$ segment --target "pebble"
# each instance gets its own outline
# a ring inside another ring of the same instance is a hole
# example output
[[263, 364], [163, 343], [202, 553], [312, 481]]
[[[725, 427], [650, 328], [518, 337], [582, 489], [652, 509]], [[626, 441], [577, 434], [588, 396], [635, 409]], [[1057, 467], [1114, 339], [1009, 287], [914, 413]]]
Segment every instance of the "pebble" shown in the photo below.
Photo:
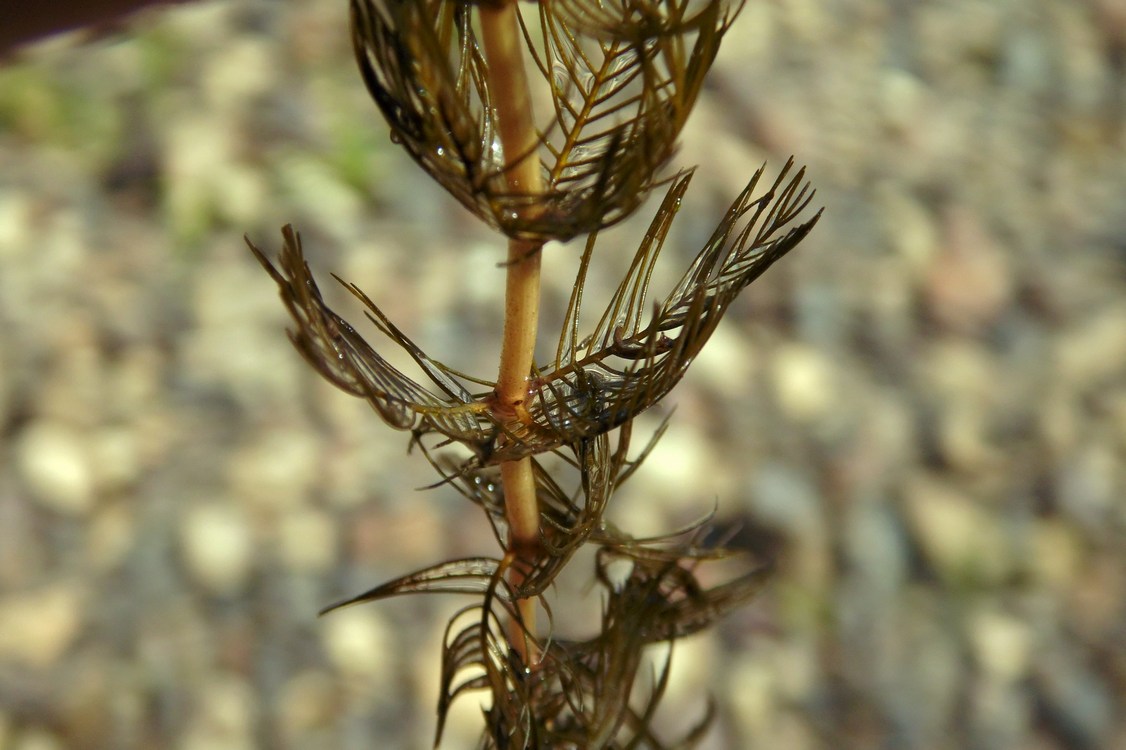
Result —
[[315, 574], [328, 572], [336, 561], [338, 545], [338, 531], [334, 518], [319, 509], [301, 508], [284, 513], [280, 521], [278, 533], [281, 558], [290, 570]]
[[985, 607], [971, 614], [967, 628], [974, 657], [989, 680], [1008, 685], [1023, 679], [1028, 674], [1034, 644], [1028, 623], [990, 607]]
[[[714, 453], [698, 427], [682, 421], [677, 425], [668, 429], [644, 464], [646, 471], [637, 473], [638, 491], [627, 493], [637, 501], [636, 513], [630, 513], [633, 520], [622, 519], [623, 528], [629, 529], [631, 533], [645, 533], [635, 529], [634, 523], [651, 530], [667, 521], [660, 519], [661, 511], [671, 517], [687, 515], [699, 516], [711, 510], [715, 498], [726, 494], [725, 489], [718, 484], [723, 480], [723, 472], [715, 463]], [[639, 440], [649, 433], [638, 425], [635, 435]], [[635, 501], [631, 501], [617, 509], [625, 512]], [[651, 520], [637, 517], [648, 513]]]
[[1060, 381], [1076, 392], [1085, 393], [1098, 388], [1103, 388], [1112, 383], [1126, 377], [1126, 337], [1122, 333], [1126, 328], [1126, 305], [1118, 304], [1087, 316], [1065, 335], [1057, 339], [1053, 358]]
[[372, 680], [394, 672], [395, 638], [387, 622], [376, 610], [377, 605], [353, 606], [337, 611], [327, 617], [322, 637], [328, 660], [335, 669], [349, 676]]
[[1057, 518], [1038, 519], [1030, 536], [1031, 548], [1026, 560], [1036, 580], [1055, 592], [1062, 592], [1068, 589], [1082, 569], [1084, 557], [1082, 538], [1071, 525]]
[[59, 583], [24, 592], [6, 594], [0, 600], [0, 662], [20, 664], [39, 669], [53, 665], [65, 654], [81, 633], [85, 617], [86, 598], [76, 583]]
[[251, 750], [257, 746], [255, 739], [255, 724], [257, 709], [257, 700], [252, 689], [240, 676], [219, 674], [211, 676], [200, 687], [196, 695], [199, 705], [196, 717], [189, 727], [182, 746], [186, 750]]
[[733, 716], [742, 734], [747, 737], [756, 738], [766, 733], [777, 713], [777, 700], [776, 675], [763, 658], [752, 655], [742, 655], [735, 658], [728, 672], [728, 687], [727, 692], [732, 698]]
[[941, 250], [933, 260], [925, 282], [924, 295], [932, 315], [939, 324], [951, 330], [969, 334], [983, 331], [996, 320], [1011, 301], [1013, 294], [1013, 276], [1006, 251], [986, 228], [978, 215], [968, 209], [952, 208], [944, 216]]
[[235, 506], [225, 502], [208, 501], [194, 505], [186, 510], [180, 531], [180, 545], [183, 558], [189, 575], [209, 592], [222, 596], [235, 595], [244, 589], [253, 567], [255, 545], [248, 517]]
[[942, 456], [951, 468], [965, 472], [980, 472], [1000, 465], [1004, 456], [1002, 449], [992, 444], [988, 434], [988, 416], [972, 403], [959, 402], [942, 412], [938, 419], [937, 434], [937, 446]]
[[1059, 484], [1056, 489], [1061, 510], [1079, 523], [1091, 529], [1107, 528], [1122, 500], [1119, 489], [1123, 481], [1122, 458], [1111, 446], [1101, 441], [1088, 443], [1072, 453], [1059, 472]]
[[121, 492], [141, 475], [141, 449], [139, 445], [137, 432], [130, 426], [110, 426], [99, 429], [89, 437], [89, 450], [91, 457], [93, 482], [101, 493]]
[[809, 346], [795, 342], [781, 344], [770, 356], [771, 383], [776, 400], [787, 417], [801, 424], [816, 422], [828, 416], [831, 410], [841, 402], [841, 395], [834, 373], [834, 365], [825, 354]]
[[235, 450], [228, 462], [231, 495], [266, 512], [283, 512], [298, 508], [307, 501], [318, 474], [320, 443], [317, 436], [308, 430], [280, 426], [254, 436]]
[[94, 484], [94, 470], [88, 450], [87, 436], [71, 425], [55, 421], [37, 420], [24, 429], [18, 439], [18, 466], [20, 474], [34, 498], [50, 510], [69, 516], [84, 516], [94, 508], [97, 497]]
[[20, 733], [12, 743], [12, 750], [63, 750], [64, 746], [60, 738], [46, 730], [32, 728]]
[[331, 724], [335, 711], [335, 704], [337, 697], [337, 686], [331, 675], [325, 671], [309, 669], [288, 678], [281, 690], [277, 711], [287, 737], [291, 741], [295, 741], [305, 733], [311, 730]]
[[905, 262], [907, 271], [912, 278], [921, 278], [928, 268], [932, 266], [941, 246], [939, 229], [931, 212], [920, 200], [903, 190], [901, 184], [888, 181], [878, 186], [879, 213], [886, 242]]
[[952, 584], [996, 584], [1008, 570], [1010, 564], [1003, 533], [995, 519], [964, 490], [937, 477], [917, 473], [906, 481], [904, 487], [904, 509], [907, 523], [924, 557], [942, 578]]
[[120, 502], [107, 505], [96, 512], [90, 521], [87, 545], [87, 559], [93, 569], [103, 571], [111, 570], [124, 563], [133, 547], [137, 530], [137, 521], [133, 510], [125, 503]]

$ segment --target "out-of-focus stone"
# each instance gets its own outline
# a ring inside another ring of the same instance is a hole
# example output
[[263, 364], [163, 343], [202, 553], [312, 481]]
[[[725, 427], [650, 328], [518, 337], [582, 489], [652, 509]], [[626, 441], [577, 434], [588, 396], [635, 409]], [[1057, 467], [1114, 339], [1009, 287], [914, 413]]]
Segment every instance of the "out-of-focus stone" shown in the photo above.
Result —
[[335, 561], [338, 543], [336, 526], [333, 518], [323, 511], [309, 508], [300, 508], [285, 513], [280, 520], [278, 536], [282, 559], [291, 570], [299, 572], [316, 573], [328, 570]]
[[[326, 618], [323, 639], [327, 655], [331, 663], [338, 671], [350, 676], [366, 678], [377, 678], [382, 674], [384, 682], [394, 671], [394, 660], [397, 647], [396, 639], [385, 620], [372, 607], [352, 607], [335, 612]], [[388, 691], [393, 687], [387, 683]]]
[[11, 188], [11, 190], [0, 190], [0, 259], [12, 261], [23, 252], [29, 252], [33, 243], [28, 240], [32, 224], [33, 206], [31, 195]]
[[193, 240], [199, 237], [208, 229], [217, 206], [216, 193], [221, 190], [222, 178], [235, 158], [236, 145], [232, 129], [226, 126], [211, 113], [197, 111], [193, 113], [185, 112], [171, 120], [164, 136], [165, 145], [164, 164], [166, 172], [166, 191], [167, 221], [177, 236]]
[[37, 590], [9, 595], [0, 600], [0, 661], [21, 663], [38, 668], [44, 668], [58, 661], [78, 636], [83, 626], [85, 598], [75, 584], [59, 583]]
[[1096, 387], [1101, 387], [1113, 380], [1126, 377], [1126, 308], [1125, 304], [1106, 308], [1077, 324], [1056, 339], [1054, 358], [1060, 382], [1077, 391], [1083, 392]]
[[233, 110], [252, 101], [266, 91], [273, 83], [280, 71], [272, 45], [260, 36], [232, 40], [206, 59], [204, 68], [201, 72], [201, 82], [205, 93], [216, 111]]
[[811, 637], [795, 637], [778, 644], [772, 653], [771, 661], [776, 675], [778, 695], [790, 704], [799, 704], [812, 698], [823, 678], [822, 671], [818, 663], [817, 643]]
[[321, 670], [306, 670], [289, 678], [282, 687], [277, 711], [288, 740], [295, 740], [303, 733], [328, 724], [332, 721], [335, 710], [338, 690], [336, 684], [330, 675]]
[[992, 608], [984, 608], [972, 614], [967, 625], [969, 638], [975, 658], [990, 679], [1006, 684], [1015, 682], [1023, 678], [1028, 672], [1032, 646], [1032, 634], [1027, 624], [1013, 617]]
[[1031, 535], [1031, 551], [1027, 559], [1036, 580], [1057, 592], [1065, 590], [1071, 586], [1079, 572], [1083, 561], [1082, 542], [1073, 526], [1057, 518], [1038, 519]]
[[957, 402], [941, 414], [939, 419], [937, 440], [939, 449], [943, 457], [951, 467], [965, 471], [979, 471], [999, 464], [1003, 457], [1001, 451], [991, 444], [987, 437], [986, 415], [977, 407], [967, 402]]
[[906, 519], [926, 559], [945, 580], [958, 583], [986, 583], [998, 581], [1011, 566], [1010, 554], [1003, 535], [995, 520], [985, 509], [956, 487], [924, 474], [917, 474], [906, 481], [903, 489]]
[[92, 472], [96, 486], [102, 491], [117, 491], [137, 479], [141, 471], [140, 456], [140, 449], [137, 443], [137, 436], [131, 428], [115, 426], [100, 429], [90, 437], [90, 453], [92, 457]]
[[1089, 443], [1072, 454], [1059, 472], [1057, 490], [1061, 509], [1069, 516], [1089, 528], [1105, 528], [1122, 499], [1121, 489], [1126, 473], [1122, 468], [1121, 457], [1112, 446], [1102, 441]]
[[181, 526], [181, 549], [188, 571], [194, 580], [212, 593], [223, 595], [230, 595], [244, 588], [254, 562], [254, 545], [253, 534], [245, 515], [232, 505], [218, 502], [208, 502], [188, 508]]
[[997, 240], [987, 231], [978, 215], [967, 210], [952, 209], [946, 218], [942, 250], [934, 259], [926, 279], [924, 293], [932, 314], [939, 323], [957, 332], [974, 333], [996, 320], [1013, 296], [1013, 279], [1008, 258]]
[[19, 733], [11, 746], [13, 750], [65, 750], [61, 739], [45, 730], [32, 728]]
[[27, 427], [20, 436], [18, 447], [18, 465], [22, 477], [36, 499], [51, 510], [70, 515], [85, 515], [94, 507], [96, 498], [91, 462], [85, 435], [74, 427], [60, 422], [39, 420]]
[[87, 541], [87, 557], [93, 569], [104, 571], [111, 569], [122, 563], [133, 546], [136, 529], [136, 519], [131, 509], [124, 503], [113, 503], [99, 509], [91, 519]]
[[881, 184], [877, 194], [885, 236], [892, 249], [901, 257], [912, 277], [918, 277], [931, 264], [939, 249], [939, 232], [931, 213], [919, 200], [903, 190], [901, 185]]
[[340, 240], [348, 241], [347, 228], [355, 225], [363, 213], [364, 205], [362, 197], [354, 187], [344, 182], [332, 168], [321, 159], [312, 154], [294, 153], [283, 159], [279, 159], [280, 178], [286, 190], [292, 195], [294, 202], [311, 215], [318, 217], [318, 224], [327, 231], [337, 233]]
[[919, 362], [917, 371], [920, 381], [917, 387], [929, 397], [938, 399], [944, 405], [963, 403], [985, 411], [992, 403], [1003, 381], [1000, 368], [995, 357], [965, 339], [949, 338], [932, 342]]
[[926, 94], [926, 89], [923, 82], [903, 69], [889, 67], [882, 76], [880, 89], [881, 101], [881, 111], [886, 125], [893, 133], [907, 135], [918, 121], [922, 102]]
[[315, 435], [308, 430], [276, 428], [255, 437], [235, 452], [228, 464], [231, 478], [231, 494], [264, 509], [274, 511], [296, 508], [305, 501], [316, 476], [320, 453], [319, 443]]
[[747, 336], [732, 325], [721, 325], [710, 337], [707, 344], [693, 362], [690, 371], [693, 382], [702, 382], [728, 399], [746, 398], [749, 384], [753, 383], [759, 369], [759, 359]]
[[254, 728], [257, 711], [257, 702], [253, 692], [242, 678], [232, 675], [216, 675], [199, 687], [198, 697], [200, 708], [196, 721], [190, 725], [182, 746], [186, 750], [250, 750], [255, 747]]
[[[670, 427], [647, 459], [636, 479], [645, 489], [640, 493], [649, 499], [641, 504], [647, 505], [650, 513], [657, 509], [673, 514], [683, 513], [701, 500], [701, 496], [711, 499], [722, 493], [724, 489], [716, 484], [726, 473], [716, 463], [715, 452], [701, 429], [681, 423]], [[633, 435], [638, 436], [648, 433], [638, 428]]]
[[[215, 261], [210, 273], [203, 276], [194, 287], [193, 311], [198, 322], [198, 327], [185, 332], [184, 354], [178, 363], [181, 368], [209, 384], [224, 388], [245, 407], [276, 419], [286, 416], [284, 407], [294, 404], [308, 373], [281, 332], [285, 321], [284, 309], [278, 309], [277, 290], [257, 267], [239, 259], [223, 247], [224, 257]], [[276, 245], [263, 239], [260, 244], [269, 256]]]
[[1053, 457], [1060, 457], [1070, 453], [1079, 438], [1081, 420], [1077, 410], [1077, 406], [1066, 388], [1061, 384], [1056, 384], [1048, 394], [1044, 396], [1037, 410], [1037, 418], [1041, 440], [1052, 453]]
[[765, 733], [777, 715], [777, 677], [766, 661], [752, 654], [735, 657], [728, 671], [728, 688], [726, 693], [731, 699], [734, 716], [742, 736], [756, 738]]
[[777, 402], [788, 417], [799, 423], [813, 422], [825, 416], [829, 410], [839, 403], [838, 383], [834, 373], [834, 365], [823, 353], [805, 344], [790, 342], [780, 346], [770, 357], [771, 383]]

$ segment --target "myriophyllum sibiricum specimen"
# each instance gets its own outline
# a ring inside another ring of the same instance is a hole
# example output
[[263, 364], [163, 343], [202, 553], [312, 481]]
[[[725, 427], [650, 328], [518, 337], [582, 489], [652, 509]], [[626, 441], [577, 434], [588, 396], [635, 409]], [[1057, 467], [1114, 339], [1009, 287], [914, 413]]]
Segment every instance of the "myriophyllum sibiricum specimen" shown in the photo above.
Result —
[[[368, 401], [388, 425], [407, 432], [440, 476], [436, 486], [454, 488], [486, 514], [501, 550], [498, 555], [445, 560], [326, 608], [415, 593], [456, 593], [473, 597], [448, 623], [442, 659], [437, 741], [452, 701], [466, 693], [488, 692], [481, 748], [661, 748], [650, 726], [668, 677], [667, 662], [644, 699], [633, 695], [644, 647], [695, 633], [755, 595], [768, 575], [764, 566], [711, 588], [697, 578], [698, 566], [732, 554], [709, 543], [704, 522], [657, 538], [636, 539], [602, 520], [614, 492], [636, 471], [665, 427], [631, 455], [632, 420], [671, 392], [741, 290], [807, 236], [820, 214], [803, 217], [813, 196], [802, 171], [788, 162], [772, 181], [757, 171], [667, 295], [652, 300], [648, 285], [693, 172], [664, 173], [722, 38], [742, 4], [717, 0], [480, 0], [351, 0], [352, 39], [363, 82], [390, 126], [391, 135], [432, 178], [474, 215], [504, 236], [505, 316], [497, 378], [462, 375], [429, 356], [356, 286], [342, 282], [361, 302], [373, 327], [408, 353], [419, 370], [413, 377], [394, 367], [349, 324], [326, 305], [304, 259], [299, 235], [287, 225], [277, 268], [252, 244], [251, 249], [278, 285], [295, 324], [290, 337], [307, 361], [338, 388]], [[578, 548], [596, 547], [594, 576], [604, 598], [599, 633], [584, 642], [553, 637], [546, 593]], [[582, 290], [595, 265], [599, 232], [631, 215], [657, 189], [665, 192], [624, 276], [604, 308], [584, 315]], [[576, 276], [552, 362], [533, 361], [539, 307], [540, 257], [543, 251], [575, 254]], [[705, 732], [711, 712], [677, 746], [688, 746]]]

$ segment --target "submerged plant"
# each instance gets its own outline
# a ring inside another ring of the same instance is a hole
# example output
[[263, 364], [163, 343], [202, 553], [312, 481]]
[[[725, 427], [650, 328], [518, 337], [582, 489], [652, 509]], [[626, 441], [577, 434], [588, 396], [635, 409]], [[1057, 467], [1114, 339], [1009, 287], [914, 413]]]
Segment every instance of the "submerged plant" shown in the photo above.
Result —
[[[420, 382], [394, 367], [325, 303], [305, 261], [299, 235], [287, 225], [277, 268], [251, 243], [251, 249], [278, 285], [295, 324], [290, 337], [306, 360], [333, 384], [368, 401], [388, 425], [407, 432], [441, 476], [438, 485], [454, 487], [486, 514], [502, 551], [498, 556], [448, 560], [396, 579], [326, 609], [414, 593], [458, 593], [475, 597], [450, 620], [445, 636], [437, 741], [451, 702], [469, 692], [487, 692], [482, 748], [660, 748], [650, 726], [668, 676], [666, 663], [645, 700], [633, 695], [644, 647], [697, 632], [753, 596], [768, 575], [761, 567], [714, 587], [702, 585], [696, 567], [731, 553], [708, 542], [704, 523], [657, 538], [636, 539], [602, 520], [612, 495], [637, 469], [665, 428], [631, 455], [632, 420], [664, 397], [678, 382], [739, 292], [805, 237], [818, 217], [799, 220], [813, 196], [802, 171], [787, 163], [772, 183], [756, 172], [667, 296], [650, 301], [648, 284], [693, 173], [662, 174], [725, 32], [741, 8], [740, 0], [546, 0], [520, 5], [508, 0], [351, 0], [352, 38], [363, 81], [390, 125], [392, 139], [470, 212], [507, 237], [505, 317], [499, 373], [495, 381], [466, 376], [429, 357], [357, 287], [346, 283], [378, 330], [410, 355], [423, 377]], [[657, 188], [666, 191], [624, 277], [592, 327], [584, 321], [583, 296], [601, 230], [629, 216]], [[578, 642], [552, 637], [547, 591], [577, 549], [595, 545], [595, 576], [603, 596], [602, 625], [595, 637]], [[533, 361], [539, 307], [540, 259], [546, 243], [586, 236], [553, 362]], [[540, 460], [549, 453], [577, 477], [573, 488]], [[676, 746], [689, 746], [707, 727], [707, 718]], [[453, 443], [469, 449], [455, 457], [444, 449]]]

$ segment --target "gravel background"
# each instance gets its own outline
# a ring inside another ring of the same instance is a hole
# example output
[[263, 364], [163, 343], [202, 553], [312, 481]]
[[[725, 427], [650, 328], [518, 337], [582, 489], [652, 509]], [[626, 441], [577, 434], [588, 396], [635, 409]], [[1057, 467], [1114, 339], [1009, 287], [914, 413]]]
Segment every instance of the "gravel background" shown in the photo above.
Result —
[[[707, 748], [1102, 749], [1126, 748], [1126, 4], [1122, 0], [752, 0], [729, 37], [678, 160], [701, 165], [666, 268], [673, 276], [760, 163], [775, 171], [791, 152], [806, 165], [827, 213], [811, 238], [746, 292], [675, 395], [676, 418], [658, 453], [615, 501], [613, 519], [636, 533], [666, 530], [717, 508], [721, 521], [742, 523], [739, 540], [782, 565], [768, 593], [708, 635], [680, 644], [665, 723], [671, 729], [693, 720], [711, 690], [722, 711]], [[400, 600], [316, 619], [319, 606], [434, 560], [491, 550], [485, 524], [450, 492], [415, 493], [432, 475], [364, 405], [319, 381], [287, 344], [277, 292], [242, 246], [243, 232], [276, 249], [284, 222], [300, 227], [316, 270], [357, 282], [429, 352], [458, 368], [491, 377], [497, 351], [501, 245], [435, 188], [391, 145], [350, 59], [344, 0], [209, 2], [141, 16], [124, 32], [88, 43], [56, 39], [0, 67], [0, 748], [167, 748], [198, 749], [426, 747], [431, 742], [440, 632], [457, 602]], [[573, 279], [576, 245], [548, 249], [546, 330], [557, 320]], [[594, 290], [610, 288], [638, 229], [636, 222], [606, 237]], [[478, 720], [473, 699], [450, 721], [445, 748], [472, 747]], [[578, 613], [565, 627], [590, 627]]]

